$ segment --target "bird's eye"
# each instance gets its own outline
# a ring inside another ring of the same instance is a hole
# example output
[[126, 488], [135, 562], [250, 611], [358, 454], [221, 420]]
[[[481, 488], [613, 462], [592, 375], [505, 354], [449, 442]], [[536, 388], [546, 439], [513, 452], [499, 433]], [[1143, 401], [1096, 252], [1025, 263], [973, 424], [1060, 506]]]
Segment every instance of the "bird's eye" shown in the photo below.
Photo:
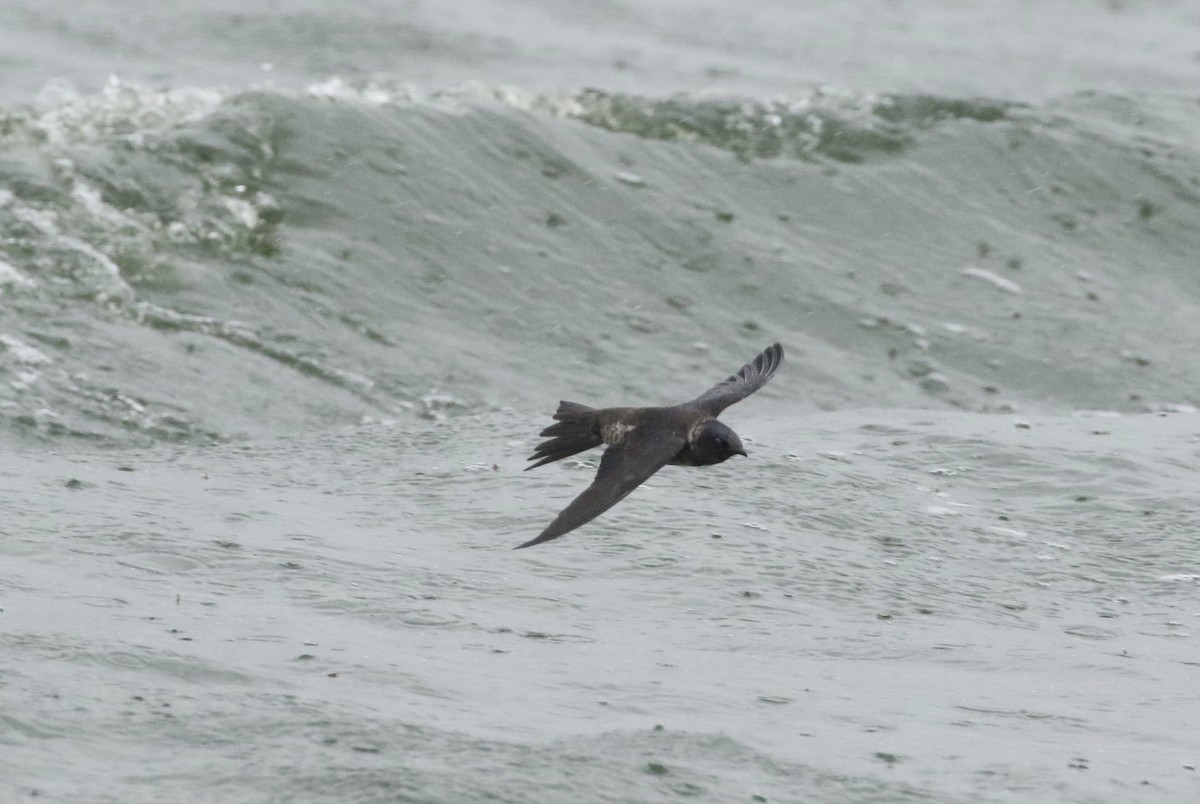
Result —
[[718, 436], [714, 438], [713, 443], [716, 448], [720, 450], [724, 450], [728, 448], [728, 444], [727, 440], [722, 437]]

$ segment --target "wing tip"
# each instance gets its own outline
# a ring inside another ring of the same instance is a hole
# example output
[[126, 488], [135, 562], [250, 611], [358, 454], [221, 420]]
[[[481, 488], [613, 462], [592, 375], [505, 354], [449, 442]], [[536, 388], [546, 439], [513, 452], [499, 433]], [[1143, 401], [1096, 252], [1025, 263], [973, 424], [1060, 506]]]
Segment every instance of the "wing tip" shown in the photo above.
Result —
[[761, 364], [760, 372], [769, 377], [773, 374], [783, 362], [784, 352], [782, 345], [777, 341], [766, 348], [761, 354], [756, 362]]
[[512, 549], [516, 550], [531, 547], [541, 543], [554, 539], [563, 534], [546, 535], [548, 533], [544, 532], [536, 537], [516, 546]]

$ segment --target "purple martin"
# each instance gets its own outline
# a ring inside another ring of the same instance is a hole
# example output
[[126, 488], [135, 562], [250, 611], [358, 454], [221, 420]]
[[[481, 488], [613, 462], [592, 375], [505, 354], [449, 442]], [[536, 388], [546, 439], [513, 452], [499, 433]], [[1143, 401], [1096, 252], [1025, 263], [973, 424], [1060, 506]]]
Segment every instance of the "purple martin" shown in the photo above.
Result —
[[606, 444], [595, 480], [536, 537], [515, 548], [525, 548], [557, 538], [604, 513], [665, 465], [705, 466], [720, 463], [735, 455], [748, 455], [736, 433], [716, 418], [724, 409], [750, 395], [768, 382], [783, 361], [783, 348], [776, 342], [730, 377], [689, 402], [669, 407], [627, 407], [596, 409], [577, 403], [562, 401], [554, 415], [556, 423], [545, 428], [540, 435], [549, 438], [537, 446], [527, 470]]

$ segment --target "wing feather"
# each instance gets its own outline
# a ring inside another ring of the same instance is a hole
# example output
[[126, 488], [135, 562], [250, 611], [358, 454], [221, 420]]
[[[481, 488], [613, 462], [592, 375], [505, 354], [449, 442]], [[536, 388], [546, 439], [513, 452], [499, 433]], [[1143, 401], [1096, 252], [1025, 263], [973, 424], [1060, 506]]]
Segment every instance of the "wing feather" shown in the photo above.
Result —
[[697, 398], [690, 404], [715, 417], [732, 404], [740, 401], [756, 391], [769, 381], [783, 361], [783, 349], [779, 343], [775, 343], [766, 349], [753, 360], [742, 367], [739, 371], [713, 387]]
[[627, 437], [619, 444], [608, 448], [603, 454], [594, 482], [574, 500], [535, 538], [520, 545], [516, 549], [533, 546], [557, 538], [597, 517], [621, 500], [674, 458], [685, 443], [685, 435], [671, 431], [654, 438]]

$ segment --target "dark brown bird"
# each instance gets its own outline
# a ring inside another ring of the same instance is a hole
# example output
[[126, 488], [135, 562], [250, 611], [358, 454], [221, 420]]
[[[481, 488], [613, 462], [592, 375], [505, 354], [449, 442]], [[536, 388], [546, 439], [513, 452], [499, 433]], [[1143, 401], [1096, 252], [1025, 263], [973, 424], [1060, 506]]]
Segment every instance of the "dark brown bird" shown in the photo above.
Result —
[[738, 435], [715, 418], [726, 408], [760, 389], [774, 374], [783, 360], [783, 348], [776, 342], [736, 373], [690, 402], [670, 407], [618, 408], [597, 409], [563, 400], [554, 416], [555, 422], [540, 433], [549, 438], [537, 447], [527, 470], [606, 444], [595, 480], [535, 538], [519, 545], [517, 549], [533, 546], [556, 538], [588, 522], [616, 504], [665, 465], [705, 466], [720, 463], [735, 455], [747, 455]]

